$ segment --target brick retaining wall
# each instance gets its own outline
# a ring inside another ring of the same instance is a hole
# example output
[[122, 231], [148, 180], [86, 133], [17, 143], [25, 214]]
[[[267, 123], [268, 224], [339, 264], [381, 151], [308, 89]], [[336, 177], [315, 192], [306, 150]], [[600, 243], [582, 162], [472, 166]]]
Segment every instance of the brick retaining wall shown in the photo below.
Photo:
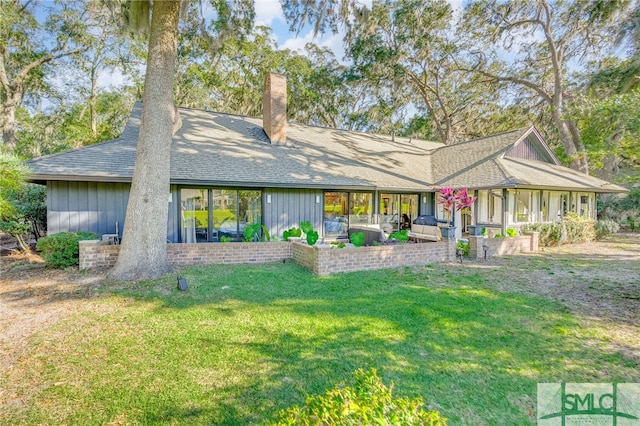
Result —
[[[455, 240], [446, 240], [436, 243], [384, 245], [380, 246], [335, 248], [318, 246], [309, 246], [300, 242], [223, 243], [167, 244], [168, 261], [175, 266], [207, 264], [258, 263], [280, 262], [287, 259], [291, 259], [318, 275], [329, 275], [334, 273], [422, 265], [446, 261], [455, 260]], [[498, 239], [486, 239], [482, 237], [469, 237], [471, 258], [481, 258], [484, 253], [481, 246], [485, 244], [489, 247], [488, 256], [498, 256], [538, 250], [538, 232], [519, 237]], [[115, 263], [121, 246], [106, 245], [97, 240], [80, 241], [80, 269], [88, 269], [98, 267], [112, 267]]]
[[[283, 242], [264, 242], [260, 243], [211, 243], [167, 244], [167, 254], [169, 263], [175, 266], [184, 266], [200, 264], [263, 263], [276, 262], [291, 258], [291, 243]], [[112, 267], [115, 263], [120, 249], [119, 245], [105, 245], [97, 240], [80, 241], [80, 256], [79, 269], [88, 269], [96, 267]]]
[[391, 268], [405, 266], [414, 266], [430, 264], [455, 259], [455, 240], [449, 240], [438, 243], [410, 244], [400, 244], [364, 247], [357, 248], [353, 247], [338, 248], [322, 247], [312, 247], [299, 243], [293, 243], [292, 249], [294, 261], [306, 267], [318, 275], [329, 275], [334, 273]]
[[538, 251], [539, 232], [526, 232], [523, 236], [499, 238], [486, 238], [482, 236], [469, 236], [469, 256], [473, 259], [478, 259], [484, 256], [483, 244], [487, 246], [487, 256], [499, 256], [510, 255], [519, 253], [534, 252]]

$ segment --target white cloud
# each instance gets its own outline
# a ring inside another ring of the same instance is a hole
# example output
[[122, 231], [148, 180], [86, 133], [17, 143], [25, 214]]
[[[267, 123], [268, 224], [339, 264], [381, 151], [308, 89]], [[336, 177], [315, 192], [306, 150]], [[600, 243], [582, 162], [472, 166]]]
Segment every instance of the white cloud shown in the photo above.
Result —
[[279, 20], [283, 23], [285, 20], [281, 5], [279, 0], [255, 0], [255, 11], [256, 15], [255, 20], [255, 25], [260, 26], [272, 26], [274, 20]]
[[102, 88], [115, 88], [120, 87], [127, 83], [130, 83], [131, 79], [129, 77], [125, 77], [122, 72], [119, 68], [113, 68], [103, 71], [98, 78], [98, 86]]
[[294, 35], [279, 46], [282, 49], [287, 49], [298, 52], [305, 55], [305, 45], [308, 43], [312, 43], [322, 47], [327, 47], [334, 53], [337, 60], [341, 62], [345, 54], [343, 39], [344, 33], [319, 35], [318, 37], [313, 37], [313, 31], [309, 31], [305, 36], [299, 37]]

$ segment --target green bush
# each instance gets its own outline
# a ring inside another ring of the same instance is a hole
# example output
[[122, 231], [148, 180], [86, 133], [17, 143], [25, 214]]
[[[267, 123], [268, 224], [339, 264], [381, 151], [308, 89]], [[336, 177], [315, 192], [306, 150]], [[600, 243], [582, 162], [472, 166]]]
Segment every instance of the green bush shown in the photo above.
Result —
[[300, 223], [300, 229], [306, 234], [306, 238], [307, 244], [311, 246], [315, 244], [318, 240], [319, 236], [318, 232], [314, 230], [312, 225], [311, 225], [310, 221], [304, 221]]
[[243, 238], [245, 242], [252, 242], [259, 238], [259, 234], [261, 229], [261, 224], [259, 223], [256, 223], [245, 226], [243, 233]]
[[629, 214], [621, 223], [622, 225], [632, 231], [635, 231], [639, 226], [640, 228], [640, 214], [635, 216], [633, 214]]
[[640, 187], [630, 189], [628, 194], [603, 196], [598, 199], [598, 217], [602, 220], [608, 219], [618, 223], [622, 227], [634, 231], [640, 227]]
[[534, 231], [539, 233], [539, 245], [542, 247], [551, 247], [565, 244], [587, 242], [595, 240], [596, 234], [595, 222], [593, 219], [581, 216], [575, 213], [570, 213], [564, 217], [561, 222], [551, 223], [540, 223], [523, 226], [523, 231]]
[[507, 228], [506, 231], [506, 236], [509, 237], [516, 237], [517, 235], [517, 230], [514, 228]]
[[462, 249], [465, 257], [469, 255], [470, 245], [468, 241], [467, 242], [463, 241], [458, 241], [456, 244], [456, 250]]
[[288, 230], [283, 231], [283, 239], [284, 241], [288, 241], [289, 237], [301, 237], [302, 233], [302, 229], [295, 227], [293, 227]]
[[446, 425], [446, 419], [442, 418], [437, 411], [424, 411], [422, 399], [394, 398], [392, 394], [393, 385], [389, 387], [385, 386], [374, 369], [366, 372], [359, 368], [354, 374], [356, 383], [355, 387], [335, 388], [320, 396], [308, 396], [303, 407], [296, 406], [280, 412], [279, 426], [308, 425], [424, 425], [439, 426]]
[[408, 242], [409, 239], [408, 234], [408, 230], [400, 230], [402, 231], [397, 231], [390, 234], [389, 237], [390, 240], [395, 240], [404, 243]]
[[603, 220], [598, 220], [595, 225], [596, 229], [596, 234], [597, 238], [601, 238], [608, 235], [619, 232], [620, 227], [618, 223], [612, 220], [605, 219]]
[[77, 232], [63, 232], [44, 237], [38, 240], [37, 249], [41, 251], [42, 256], [48, 266], [61, 269], [74, 265], [78, 265], [79, 261], [79, 241], [84, 240], [91, 240], [100, 239], [98, 234], [86, 231], [81, 231]]
[[32, 184], [26, 184], [18, 189], [12, 190], [6, 190], [5, 197], [9, 204], [4, 214], [0, 214], [0, 231], [5, 232], [11, 235], [16, 239], [21, 250], [26, 252], [30, 251], [29, 241], [31, 234], [38, 240], [46, 228], [47, 211], [46, 202], [46, 187]]
[[365, 233], [361, 231], [357, 231], [359, 232], [353, 232], [350, 237], [350, 241], [353, 245], [357, 247], [361, 247], [364, 243], [365, 239]]

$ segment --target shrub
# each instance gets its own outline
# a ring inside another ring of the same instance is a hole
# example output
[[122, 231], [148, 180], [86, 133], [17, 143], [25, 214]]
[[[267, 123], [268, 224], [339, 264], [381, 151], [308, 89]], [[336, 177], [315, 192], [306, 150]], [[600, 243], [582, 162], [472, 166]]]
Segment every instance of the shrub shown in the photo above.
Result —
[[586, 242], [595, 240], [596, 235], [595, 224], [595, 220], [574, 213], [570, 213], [564, 217], [561, 222], [553, 223], [539, 223], [524, 226], [522, 230], [539, 232], [539, 245], [542, 247], [550, 247], [564, 244]]
[[640, 227], [640, 215], [636, 215], [635, 217], [631, 214], [630, 214], [620, 223], [627, 228], [632, 231], [635, 231], [636, 228]]
[[596, 229], [596, 234], [597, 238], [601, 238], [608, 235], [619, 232], [620, 227], [618, 223], [612, 220], [605, 219], [603, 220], [598, 220], [595, 225]]
[[302, 229], [295, 227], [293, 227], [288, 230], [283, 231], [283, 239], [284, 241], [288, 241], [289, 237], [301, 237], [302, 233]]
[[48, 266], [61, 269], [74, 265], [78, 265], [79, 261], [79, 241], [84, 240], [100, 239], [98, 234], [86, 231], [74, 232], [63, 232], [44, 237], [37, 241], [37, 249], [41, 251], [42, 256]]
[[304, 221], [300, 223], [300, 229], [306, 234], [306, 238], [307, 244], [311, 246], [315, 244], [318, 240], [319, 236], [318, 232], [314, 230], [312, 225], [311, 225], [310, 221]]
[[610, 219], [616, 221], [621, 224], [623, 224], [625, 218], [636, 216], [640, 213], [640, 187], [630, 189], [629, 194], [621, 195], [614, 195], [602, 196], [598, 198], [598, 216], [602, 219]]
[[47, 210], [46, 203], [46, 188], [40, 185], [26, 184], [18, 189], [6, 191], [5, 195], [10, 207], [6, 209], [4, 214], [0, 214], [0, 230], [11, 235], [16, 239], [21, 250], [26, 252], [31, 251], [28, 242], [31, 234], [38, 240], [46, 227]]
[[424, 411], [422, 399], [394, 398], [392, 394], [393, 385], [386, 387], [373, 368], [368, 373], [359, 368], [354, 374], [356, 382], [355, 387], [337, 388], [327, 391], [323, 396], [308, 396], [303, 407], [296, 406], [287, 410], [281, 411], [278, 425], [375, 425], [428, 425], [437, 426], [446, 425], [446, 419], [442, 418], [437, 411]]
[[389, 237], [390, 240], [395, 240], [403, 243], [408, 242], [409, 239], [408, 234], [408, 230], [400, 230], [402, 231], [397, 231], [390, 234]]
[[259, 223], [255, 223], [245, 226], [243, 233], [243, 238], [245, 242], [252, 242], [256, 240], [259, 236], [259, 235], [261, 228], [261, 224]]
[[517, 230], [514, 228], [507, 228], [506, 231], [506, 236], [509, 237], [516, 237], [517, 235]]
[[464, 256], [468, 256], [469, 254], [470, 245], [468, 241], [458, 241], [456, 244], [456, 250], [462, 249], [463, 251]]
[[350, 237], [350, 241], [353, 245], [357, 247], [361, 247], [364, 243], [365, 239], [365, 233], [361, 231], [357, 231], [359, 232], [353, 232]]

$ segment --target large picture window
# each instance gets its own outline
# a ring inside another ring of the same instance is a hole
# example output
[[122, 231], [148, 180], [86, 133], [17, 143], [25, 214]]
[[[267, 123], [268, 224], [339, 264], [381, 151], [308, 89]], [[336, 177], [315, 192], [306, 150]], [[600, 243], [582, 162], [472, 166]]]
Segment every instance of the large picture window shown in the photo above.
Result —
[[398, 230], [411, 228], [411, 223], [417, 218], [419, 212], [419, 194], [400, 194], [382, 193], [380, 196], [380, 225], [385, 232], [392, 232]]
[[478, 190], [478, 197], [476, 206], [478, 213], [478, 223], [487, 224], [501, 224], [503, 215], [503, 199], [500, 193], [496, 193], [490, 190]]
[[508, 190], [508, 196], [510, 211], [509, 223], [513, 224], [522, 223], [529, 223], [536, 222], [538, 219], [539, 204], [538, 200], [539, 196], [539, 191], [523, 190], [517, 189], [519, 190]]
[[358, 225], [362, 225], [366, 226], [372, 223], [373, 211], [374, 208], [373, 203], [373, 193], [359, 193], [355, 192], [350, 194], [349, 213], [350, 213], [349, 220], [349, 226]]
[[568, 192], [552, 191], [543, 191], [542, 196], [542, 206], [541, 204], [542, 221], [547, 222], [555, 222], [559, 221], [566, 215], [568, 207], [569, 194]]
[[181, 189], [181, 219], [182, 223], [181, 234], [181, 241], [187, 243], [204, 242], [208, 241], [209, 223], [209, 191], [206, 189]]
[[326, 192], [324, 196], [324, 217], [325, 237], [346, 237], [348, 233], [349, 207], [349, 197], [347, 192]]
[[202, 242], [219, 241], [223, 238], [238, 241], [242, 240], [246, 224], [261, 223], [262, 218], [261, 191], [253, 190], [218, 189], [200, 188], [196, 189], [188, 188], [183, 188], [180, 193], [181, 199], [181, 242], [187, 243], [192, 242]]

